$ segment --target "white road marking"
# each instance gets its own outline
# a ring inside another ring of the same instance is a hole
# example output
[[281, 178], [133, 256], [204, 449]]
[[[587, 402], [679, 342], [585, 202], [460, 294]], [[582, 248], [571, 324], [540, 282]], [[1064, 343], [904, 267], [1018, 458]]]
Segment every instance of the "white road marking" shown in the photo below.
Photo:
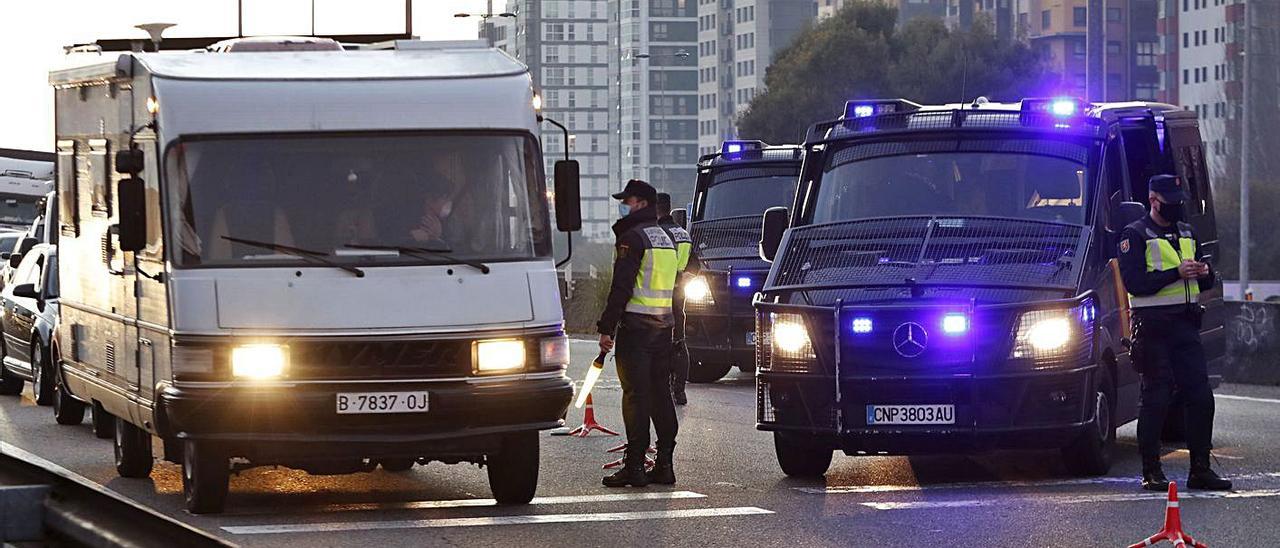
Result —
[[[962, 489], [989, 488], [1002, 489], [1114, 484], [1127, 485], [1136, 485], [1140, 482], [1138, 477], [1097, 477], [1054, 480], [1012, 481], [969, 482], [923, 485], [876, 485], [813, 487], [796, 487], [795, 490], [811, 494], [864, 494]], [[1254, 479], [1271, 480], [1280, 479], [1280, 472], [1266, 472], [1228, 476], [1233, 480], [1250, 480]]]
[[1215, 394], [1215, 398], [1231, 400], [1252, 402], [1261, 403], [1265, 403], [1280, 404], [1280, 399], [1273, 399], [1243, 396], [1220, 394]]
[[521, 515], [503, 516], [362, 522], [341, 522], [306, 524], [288, 524], [221, 527], [228, 533], [239, 535], [293, 533], [321, 533], [326, 532], [434, 528], [540, 524], [624, 521], [760, 515], [773, 514], [771, 511], [756, 507], [729, 507], [718, 508], [602, 513]]
[[[859, 503], [863, 506], [882, 511], [941, 508], [981, 507], [1021, 503], [1042, 504], [1074, 504], [1141, 501], [1152, 500], [1166, 500], [1167, 494], [1161, 493], [1144, 492], [1140, 493], [1106, 494], [1073, 496], [1032, 496], [1024, 498], [974, 499], [943, 501], [873, 502]], [[1208, 492], [1196, 491], [1179, 493], [1180, 499], [1223, 499], [1280, 497], [1280, 489], [1259, 489], [1227, 492]]]
[[[442, 509], [497, 506], [497, 500], [490, 498], [477, 499], [435, 500], [402, 502], [334, 504], [302, 509], [308, 513], [325, 512], [344, 512], [348, 511]], [[669, 500], [706, 498], [705, 494], [689, 491], [672, 491], [668, 492], [653, 492], [566, 496], [535, 497], [529, 504], [534, 505], [577, 504], [656, 500]], [[280, 514], [279, 508], [273, 508], [258, 512], [234, 512], [225, 515], [244, 516], [267, 512], [274, 514]]]

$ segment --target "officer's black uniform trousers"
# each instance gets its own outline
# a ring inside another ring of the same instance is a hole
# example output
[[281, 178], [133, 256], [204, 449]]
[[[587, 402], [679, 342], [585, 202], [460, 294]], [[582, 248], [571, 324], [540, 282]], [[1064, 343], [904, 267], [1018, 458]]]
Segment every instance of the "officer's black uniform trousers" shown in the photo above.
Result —
[[1176, 391], [1184, 404], [1187, 447], [1191, 454], [1208, 454], [1212, 447], [1212, 434], [1215, 404], [1208, 378], [1206, 357], [1201, 343], [1198, 323], [1190, 312], [1148, 311], [1134, 310], [1142, 323], [1140, 335], [1144, 338], [1145, 363], [1139, 364], [1141, 373], [1141, 400], [1137, 434], [1143, 462], [1158, 462], [1161, 433]]
[[678, 429], [675, 409], [670, 390], [671, 367], [670, 354], [672, 345], [673, 325], [670, 315], [665, 317], [625, 312], [618, 328], [615, 355], [623, 396], [622, 408], [627, 440], [627, 457], [630, 462], [641, 462], [650, 443], [649, 423], [651, 419], [657, 436], [657, 449], [673, 450]]

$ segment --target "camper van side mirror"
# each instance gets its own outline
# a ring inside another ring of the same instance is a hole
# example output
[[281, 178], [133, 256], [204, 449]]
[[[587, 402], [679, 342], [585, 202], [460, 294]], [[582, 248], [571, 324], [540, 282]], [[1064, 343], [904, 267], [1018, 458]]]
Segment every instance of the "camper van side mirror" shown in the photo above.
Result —
[[789, 220], [789, 213], [786, 207], [773, 207], [766, 210], [763, 216], [763, 222], [759, 252], [762, 259], [769, 262], [773, 261], [780, 246], [784, 233], [788, 226]]
[[138, 252], [145, 248], [146, 242], [145, 188], [143, 179], [133, 178], [119, 180], [118, 187], [119, 215], [118, 240], [120, 249], [125, 252]]
[[26, 284], [15, 285], [13, 291], [13, 295], [16, 297], [35, 299], [40, 299], [41, 296], [35, 285], [31, 283], [24, 283]]
[[557, 230], [564, 232], [572, 232], [580, 230], [582, 223], [580, 193], [579, 163], [574, 160], [562, 160], [556, 162], [554, 166], [554, 187]]
[[678, 208], [671, 211], [671, 214], [675, 223], [683, 228], [688, 228], [688, 210], [683, 208]]
[[143, 150], [136, 148], [131, 148], [123, 150], [117, 151], [115, 158], [115, 172], [135, 176], [143, 171], [144, 161]]
[[1142, 204], [1137, 202], [1120, 202], [1118, 216], [1120, 222], [1121, 228], [1141, 219], [1147, 215], [1146, 207]]

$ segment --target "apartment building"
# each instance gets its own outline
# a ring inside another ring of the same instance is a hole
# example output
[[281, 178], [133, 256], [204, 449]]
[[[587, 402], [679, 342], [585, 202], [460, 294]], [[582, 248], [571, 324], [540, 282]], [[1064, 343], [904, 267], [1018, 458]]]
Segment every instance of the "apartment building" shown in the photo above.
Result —
[[1014, 31], [1048, 56], [1050, 70], [1062, 76], [1059, 92], [1075, 95], [1097, 101], [1118, 101], [1138, 99], [1155, 99], [1159, 88], [1159, 72], [1155, 63], [1160, 38], [1156, 28], [1157, 4], [1155, 0], [1017, 0], [1017, 23]]

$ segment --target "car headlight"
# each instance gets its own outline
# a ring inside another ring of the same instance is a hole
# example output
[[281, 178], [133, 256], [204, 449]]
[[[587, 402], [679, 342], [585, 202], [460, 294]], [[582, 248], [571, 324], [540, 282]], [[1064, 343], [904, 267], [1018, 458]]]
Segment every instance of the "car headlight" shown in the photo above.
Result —
[[796, 358], [801, 359], [810, 358], [814, 356], [809, 335], [802, 317], [796, 314], [771, 314], [772, 323], [770, 336], [774, 355], [783, 358]]
[[704, 277], [695, 277], [687, 281], [683, 286], [683, 295], [687, 301], [696, 302], [709, 302], [711, 299], [711, 292], [710, 287]]
[[503, 339], [479, 341], [475, 343], [475, 366], [478, 373], [504, 372], [521, 369], [525, 366], [526, 358], [525, 344], [523, 340], [517, 339]]
[[234, 347], [231, 354], [232, 372], [234, 377], [253, 380], [261, 380], [278, 378], [284, 375], [288, 366], [288, 350], [286, 346], [275, 344], [245, 344]]
[[542, 339], [541, 344], [541, 357], [542, 367], [559, 367], [564, 368], [568, 366], [570, 362], [570, 346], [567, 337], [563, 336], [559, 336]]
[[1011, 354], [1012, 358], [1052, 358], [1062, 356], [1068, 349], [1068, 345], [1075, 337], [1076, 326], [1065, 310], [1045, 310], [1028, 312], [1021, 315], [1015, 341]]

